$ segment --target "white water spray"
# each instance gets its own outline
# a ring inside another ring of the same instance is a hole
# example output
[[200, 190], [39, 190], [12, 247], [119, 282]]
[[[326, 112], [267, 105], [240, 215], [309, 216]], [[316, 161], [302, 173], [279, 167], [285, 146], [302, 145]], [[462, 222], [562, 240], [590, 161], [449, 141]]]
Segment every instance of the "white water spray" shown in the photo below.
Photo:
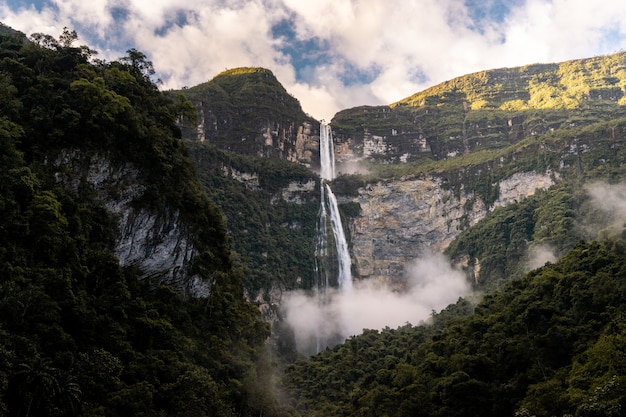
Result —
[[331, 128], [328, 124], [320, 123], [320, 169], [321, 167], [320, 175], [323, 180], [333, 180], [335, 176], [335, 168], [334, 151]]
[[[335, 168], [334, 153], [331, 128], [328, 124], [320, 123], [320, 151], [321, 201], [320, 214], [318, 222], [318, 231], [321, 235], [318, 238], [318, 248], [316, 252], [317, 257], [326, 255], [326, 244], [327, 240], [325, 237], [328, 213], [330, 214], [330, 220], [336, 249], [338, 265], [338, 274], [337, 278], [338, 286], [342, 291], [347, 292], [352, 290], [351, 260], [347, 243], [336, 198], [328, 184], [324, 181], [334, 179], [335, 175]], [[329, 282], [326, 277], [326, 284]]]
[[338, 262], [338, 287], [344, 292], [348, 292], [352, 290], [351, 260], [347, 243], [344, 232], [336, 198], [329, 186], [325, 183], [325, 187], [328, 195], [328, 202], [332, 229], [335, 240]]
[[[320, 127], [320, 159], [321, 163], [320, 208], [317, 221], [316, 272], [316, 290], [313, 295], [305, 291], [294, 291], [285, 295], [283, 302], [286, 320], [292, 327], [299, 352], [306, 355], [311, 355], [342, 342], [348, 337], [357, 334], [364, 329], [379, 329], [400, 326], [408, 322], [414, 325], [429, 319], [433, 310], [438, 311], [469, 293], [471, 289], [463, 272], [451, 267], [448, 260], [441, 254], [426, 253], [406, 267], [406, 292], [399, 292], [375, 280], [361, 280], [353, 283], [351, 272], [351, 261], [335, 197], [326, 181], [334, 179], [334, 164], [333, 145], [330, 127], [322, 123]], [[335, 245], [330, 241], [334, 239]]]

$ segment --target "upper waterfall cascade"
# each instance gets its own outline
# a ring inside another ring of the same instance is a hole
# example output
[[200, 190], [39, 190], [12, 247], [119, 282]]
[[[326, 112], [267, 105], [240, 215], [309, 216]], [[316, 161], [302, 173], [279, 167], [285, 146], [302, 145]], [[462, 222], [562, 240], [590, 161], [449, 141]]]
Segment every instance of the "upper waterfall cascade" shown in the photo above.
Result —
[[[335, 167], [334, 152], [331, 127], [328, 124], [320, 123], [320, 156], [321, 196], [321, 204], [318, 230], [325, 232], [327, 219], [329, 215], [336, 248], [338, 264], [338, 275], [337, 280], [339, 288], [343, 291], [351, 291], [352, 287], [351, 260], [347, 243], [336, 198], [327, 182], [335, 178]], [[322, 253], [318, 249], [318, 254]], [[328, 204], [328, 210], [325, 208]]]
[[335, 176], [335, 169], [334, 150], [331, 127], [328, 124], [320, 123], [320, 146], [319, 144], [320, 151], [320, 177], [324, 180], [333, 180]]

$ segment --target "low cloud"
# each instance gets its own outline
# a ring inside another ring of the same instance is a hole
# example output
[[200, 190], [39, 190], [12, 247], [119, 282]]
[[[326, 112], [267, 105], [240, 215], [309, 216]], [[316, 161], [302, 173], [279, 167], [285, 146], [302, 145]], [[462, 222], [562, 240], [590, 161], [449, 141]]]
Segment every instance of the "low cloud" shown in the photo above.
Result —
[[442, 254], [428, 254], [409, 264], [401, 290], [386, 283], [370, 280], [356, 281], [352, 291], [344, 293], [334, 289], [327, 290], [325, 294], [312, 296], [300, 291], [291, 292], [284, 296], [282, 306], [285, 313], [286, 321], [293, 329], [298, 349], [301, 353], [308, 354], [340, 342], [353, 335], [359, 334], [365, 329], [382, 329], [386, 327], [394, 328], [409, 323], [417, 325], [428, 320], [434, 310], [438, 312], [461, 297], [468, 295], [471, 290], [470, 286], [462, 272], [451, 267], [447, 259]]
[[603, 216], [596, 216], [592, 219], [589, 218], [587, 227], [594, 238], [600, 232], [611, 234], [619, 234], [624, 230], [626, 223], [626, 184], [610, 184], [603, 182], [596, 182], [587, 186], [586, 189], [591, 199], [591, 204], [603, 214]]
[[555, 249], [549, 245], [536, 245], [530, 247], [527, 255], [528, 259], [527, 264], [527, 270], [531, 270], [542, 267], [548, 262], [553, 263], [558, 260]]

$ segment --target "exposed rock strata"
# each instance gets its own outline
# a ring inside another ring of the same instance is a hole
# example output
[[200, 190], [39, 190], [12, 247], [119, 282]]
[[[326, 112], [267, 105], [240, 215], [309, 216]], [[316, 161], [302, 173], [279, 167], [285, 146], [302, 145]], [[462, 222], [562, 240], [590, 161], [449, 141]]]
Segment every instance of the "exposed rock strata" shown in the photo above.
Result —
[[488, 213], [492, 208], [520, 200], [531, 195], [538, 189], [547, 188], [553, 184], [553, 180], [549, 172], [545, 173], [526, 172], [516, 174], [499, 183], [500, 197], [492, 207], [487, 207], [483, 201], [472, 193], [461, 192], [459, 197], [442, 186], [442, 181], [437, 177], [420, 178], [381, 182], [359, 189], [358, 197], [348, 200], [361, 206], [361, 214], [350, 222], [349, 226], [351, 237], [352, 259], [360, 278], [399, 279], [403, 277], [405, 265], [427, 251], [442, 252], [461, 231], [465, 227], [474, 225]]
[[122, 266], [135, 266], [140, 270], [142, 278], [171, 285], [184, 293], [196, 296], [207, 296], [210, 289], [208, 284], [197, 276], [189, 275], [188, 268], [197, 251], [193, 245], [192, 232], [180, 217], [180, 212], [169, 207], [164, 207], [160, 210], [137, 209], [132, 204], [144, 191], [138, 170], [129, 164], [115, 166], [106, 158], [101, 155], [86, 155], [76, 151], [62, 153], [55, 162], [57, 182], [75, 191], [90, 186], [96, 197], [118, 220], [118, 231], [115, 241], [114, 251]]

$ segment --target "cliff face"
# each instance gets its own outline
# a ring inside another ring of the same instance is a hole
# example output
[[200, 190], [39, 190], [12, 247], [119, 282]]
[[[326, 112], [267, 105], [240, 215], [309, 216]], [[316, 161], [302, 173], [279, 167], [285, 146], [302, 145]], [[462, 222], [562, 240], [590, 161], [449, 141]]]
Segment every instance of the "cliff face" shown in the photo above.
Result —
[[[363, 106], [338, 112], [331, 122], [338, 172], [356, 162], [366, 160], [381, 180], [345, 178], [342, 192], [337, 179], [335, 193], [344, 205], [354, 270], [356, 277], [402, 279], [405, 264], [426, 251], [442, 251], [459, 235], [496, 208], [527, 197], [554, 184], [560, 176], [582, 178], [585, 169], [594, 170], [598, 163], [619, 166], [617, 153], [602, 151], [624, 139], [619, 128], [601, 124], [626, 116], [626, 88], [625, 53], [585, 60], [485, 71], [454, 79], [387, 106]], [[284, 167], [237, 162], [231, 154], [204, 162], [197, 157], [198, 168], [205, 173], [217, 166], [222, 168], [207, 184], [207, 190], [228, 187], [228, 191], [213, 193], [229, 220], [230, 231], [247, 266], [249, 295], [263, 294], [261, 288], [309, 288], [312, 263], [313, 243], [316, 180], [314, 174], [288, 178], [292, 173]], [[298, 102], [285, 91], [269, 70], [244, 68], [224, 72], [207, 83], [182, 91], [198, 109], [199, 125], [183, 129], [183, 137], [242, 155], [296, 162], [314, 170], [319, 166], [319, 123], [303, 113]], [[269, 190], [270, 178], [284, 176], [280, 189]], [[298, 256], [290, 257], [289, 247], [298, 247]], [[277, 275], [285, 277], [279, 286], [272, 282]], [[282, 245], [281, 251], [272, 256], [272, 251]], [[292, 197], [288, 183], [298, 194]]]
[[456, 78], [415, 94], [389, 106], [363, 106], [342, 110], [335, 115], [331, 123], [339, 149], [337, 154], [339, 159], [368, 159], [386, 163], [412, 162], [428, 158], [439, 160], [484, 150], [503, 149], [531, 136], [536, 136], [561, 129], [581, 128], [606, 119], [623, 117], [626, 113], [626, 72], [624, 68], [626, 54], [621, 52], [616, 54], [553, 64], [541, 64], [484, 71]]
[[492, 207], [488, 207], [481, 198], [472, 193], [462, 192], [458, 195], [443, 184], [442, 178], [437, 177], [419, 178], [380, 182], [359, 189], [358, 196], [347, 201], [358, 203], [361, 209], [360, 215], [352, 219], [349, 225], [353, 264], [360, 278], [369, 278], [397, 280], [402, 279], [406, 264], [427, 251], [442, 252], [448, 245], [465, 227], [474, 225], [487, 214], [490, 209], [523, 199], [538, 190], [547, 188], [554, 184], [551, 173], [526, 172], [515, 174], [499, 183], [499, 198]]
[[66, 151], [61, 154], [54, 163], [56, 171], [55, 177], [58, 184], [77, 192], [88, 189], [91, 196], [97, 203], [103, 204], [116, 219], [118, 231], [114, 243], [114, 252], [122, 266], [132, 266], [140, 270], [140, 277], [154, 282], [170, 285], [183, 293], [194, 296], [208, 296], [210, 288], [207, 282], [189, 272], [189, 266], [197, 252], [193, 242], [193, 235], [188, 225], [181, 220], [180, 212], [168, 206], [162, 207], [158, 210], [139, 208], [136, 201], [145, 191], [139, 170], [130, 164], [115, 166], [104, 155], [98, 154], [89, 155], [78, 151]]
[[319, 139], [318, 122], [303, 112], [297, 99], [288, 93], [269, 70], [258, 68], [239, 68], [223, 72], [206, 83], [181, 91], [194, 105], [198, 111], [198, 122], [197, 126], [181, 125], [184, 138], [210, 143], [221, 149], [252, 156], [271, 158], [278, 158], [311, 166], [317, 166], [319, 162], [318, 154], [315, 150]]

